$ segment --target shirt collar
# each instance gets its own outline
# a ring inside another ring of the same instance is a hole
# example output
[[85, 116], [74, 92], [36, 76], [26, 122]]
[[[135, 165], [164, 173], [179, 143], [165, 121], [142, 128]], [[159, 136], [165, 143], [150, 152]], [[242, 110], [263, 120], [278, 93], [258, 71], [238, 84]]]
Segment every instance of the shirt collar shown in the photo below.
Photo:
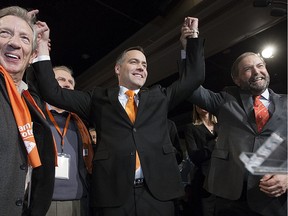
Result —
[[[129, 90], [129, 89], [123, 86], [118, 86], [120, 87], [119, 94], [120, 95], [125, 95], [125, 92]], [[135, 92], [136, 96], [140, 90], [141, 89], [136, 89], [138, 90], [132, 90]]]
[[267, 88], [261, 95], [261, 98], [267, 100], [269, 100], [269, 92]]
[[28, 88], [28, 86], [22, 79], [18, 87], [18, 92], [21, 93], [25, 90], [29, 89]]

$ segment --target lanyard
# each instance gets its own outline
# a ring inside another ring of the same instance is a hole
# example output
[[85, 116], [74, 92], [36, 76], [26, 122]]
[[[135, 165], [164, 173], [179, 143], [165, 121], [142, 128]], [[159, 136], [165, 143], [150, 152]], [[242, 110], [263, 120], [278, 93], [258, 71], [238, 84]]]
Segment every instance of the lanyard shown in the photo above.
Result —
[[46, 110], [48, 114], [49, 118], [55, 127], [61, 138], [61, 153], [63, 153], [64, 145], [64, 138], [67, 132], [68, 126], [70, 121], [71, 115], [69, 112], [67, 119], [66, 118], [66, 122], [62, 132], [61, 131], [59, 126], [56, 121], [54, 117], [48, 108], [47, 104], [46, 106]]

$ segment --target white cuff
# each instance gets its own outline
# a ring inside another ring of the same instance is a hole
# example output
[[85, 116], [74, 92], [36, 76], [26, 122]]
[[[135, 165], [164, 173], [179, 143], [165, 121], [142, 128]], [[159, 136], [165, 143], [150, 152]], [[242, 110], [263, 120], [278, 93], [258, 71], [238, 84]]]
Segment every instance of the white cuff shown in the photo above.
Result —
[[182, 61], [184, 59], [186, 59], [186, 50], [181, 50], [181, 57]]
[[33, 59], [32, 63], [33, 63], [41, 61], [50, 60], [50, 56], [48, 55], [43, 55], [39, 56], [34, 59]]

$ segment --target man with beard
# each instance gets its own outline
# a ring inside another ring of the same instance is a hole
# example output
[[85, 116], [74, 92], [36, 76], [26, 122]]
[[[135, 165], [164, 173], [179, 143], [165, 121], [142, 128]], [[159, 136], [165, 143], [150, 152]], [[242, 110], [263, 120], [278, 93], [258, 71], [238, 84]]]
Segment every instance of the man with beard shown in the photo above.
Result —
[[[287, 175], [273, 174], [267, 174], [263, 176], [257, 175], [253, 175], [247, 171], [239, 158], [240, 152], [254, 152], [275, 132], [285, 140], [279, 147], [281, 151], [274, 152], [271, 156], [280, 160], [287, 161], [287, 95], [278, 95], [268, 88], [270, 79], [264, 60], [257, 54], [250, 52], [246, 52], [239, 56], [232, 65], [231, 74], [233, 80], [237, 87], [227, 87], [219, 93], [213, 92], [200, 86], [190, 97], [189, 101], [201, 107], [211, 113], [217, 116], [219, 129], [217, 142], [211, 156], [211, 166], [206, 187], [209, 192], [217, 196], [216, 205], [216, 215], [226, 216], [230, 215], [239, 216], [257, 216], [261, 215], [272, 216], [280, 216], [287, 215], [287, 189], [288, 179]], [[263, 109], [267, 109], [266, 115], [267, 121], [260, 126], [256, 122], [254, 103], [256, 96], [260, 97], [260, 101], [264, 104]], [[191, 34], [184, 25], [181, 30], [182, 34], [180, 39], [185, 50], [186, 38]]]

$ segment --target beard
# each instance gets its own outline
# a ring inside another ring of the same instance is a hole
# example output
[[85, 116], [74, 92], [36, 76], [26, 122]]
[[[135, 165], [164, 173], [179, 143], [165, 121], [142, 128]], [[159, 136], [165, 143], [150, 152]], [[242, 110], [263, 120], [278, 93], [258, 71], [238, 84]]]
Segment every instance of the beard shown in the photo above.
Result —
[[270, 83], [270, 77], [268, 76], [266, 76], [262, 81], [261, 83], [257, 82], [253, 82], [249, 81], [250, 80], [244, 82], [243, 80], [240, 85], [241, 89], [250, 91], [253, 95], [259, 95], [267, 89]]

